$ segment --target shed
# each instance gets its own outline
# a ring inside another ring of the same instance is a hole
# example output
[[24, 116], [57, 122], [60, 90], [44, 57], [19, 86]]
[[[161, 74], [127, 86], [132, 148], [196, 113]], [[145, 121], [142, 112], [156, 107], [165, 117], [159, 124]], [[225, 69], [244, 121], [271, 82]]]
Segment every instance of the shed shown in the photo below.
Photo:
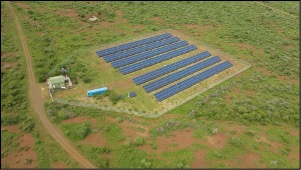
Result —
[[65, 81], [65, 77], [61, 75], [60, 76], [50, 77], [49, 80], [49, 87], [50, 89], [57, 88], [61, 88], [65, 89], [66, 88]]
[[87, 96], [90, 97], [96, 94], [101, 94], [107, 91], [108, 90], [107, 87], [102, 87], [104, 88], [101, 88], [90, 90], [87, 91]]

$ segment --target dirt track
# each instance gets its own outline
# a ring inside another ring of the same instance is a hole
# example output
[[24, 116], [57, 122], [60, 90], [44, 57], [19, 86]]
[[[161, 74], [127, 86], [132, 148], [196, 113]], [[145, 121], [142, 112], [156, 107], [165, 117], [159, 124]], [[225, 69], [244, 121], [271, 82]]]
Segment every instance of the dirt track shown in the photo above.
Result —
[[37, 84], [35, 80], [35, 78], [32, 65], [31, 58], [22, 30], [21, 26], [12, 6], [11, 6], [9, 2], [6, 2], [7, 7], [8, 6], [9, 10], [15, 21], [17, 29], [23, 49], [26, 60], [28, 74], [29, 84], [29, 95], [31, 104], [35, 114], [38, 116], [41, 122], [48, 131], [51, 136], [55, 139], [68, 154], [76, 160], [79, 164], [80, 165], [85, 168], [96, 168], [95, 166], [86, 159], [76, 150], [73, 147], [69, 142], [63, 135], [48, 119], [45, 112], [43, 105], [43, 100], [41, 92], [41, 90]]

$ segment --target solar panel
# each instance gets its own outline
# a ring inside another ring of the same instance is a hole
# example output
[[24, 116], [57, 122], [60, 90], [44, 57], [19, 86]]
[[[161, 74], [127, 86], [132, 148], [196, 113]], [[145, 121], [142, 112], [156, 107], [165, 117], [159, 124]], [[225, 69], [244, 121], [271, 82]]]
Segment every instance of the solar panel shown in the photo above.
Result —
[[185, 41], [181, 41], [162, 47], [158, 48], [142, 53], [129, 57], [119, 60], [115, 61], [111, 63], [114, 68], [118, 68], [129, 64], [134, 63], [141, 60], [149, 58], [153, 56], [161, 54], [178, 48], [188, 45], [189, 44]]
[[136, 85], [139, 85], [156, 78], [181, 68], [198, 61], [208, 57], [211, 55], [208, 51], [204, 51], [206, 52], [203, 52], [185, 59], [179, 61], [165, 66], [147, 73], [134, 78], [133, 79]]
[[137, 47], [122, 51], [112, 54], [108, 55], [103, 57], [106, 62], [110, 62], [126, 57], [143, 52], [156, 48], [167, 45], [168, 44], [174, 43], [181, 40], [177, 37], [170, 37], [172, 38], [165, 39], [148, 44]]
[[167, 53], [151, 58], [125, 67], [119, 69], [124, 75], [148, 67], [161, 62], [175, 57], [189, 52], [197, 49], [198, 48], [194, 45], [191, 45], [184, 47]]
[[113, 47], [98, 51], [96, 53], [99, 57], [111, 54], [124, 50], [135, 47], [146, 44], [156, 41], [157, 41], [171, 37], [172, 35], [168, 33], [165, 33], [160, 35], [148, 38], [136, 41], [121, 45]]
[[164, 100], [196, 84], [228, 68], [232, 66], [233, 66], [231, 62], [227, 61], [224, 62], [218, 65], [208, 69], [205, 71], [189, 78], [176, 84], [169, 87], [161, 91], [154, 94], [155, 97], [159, 102]]
[[147, 93], [148, 91], [148, 93], [158, 89], [171, 83], [181, 79], [187, 76], [205, 68], [221, 61], [221, 59], [217, 56], [216, 56], [196, 64], [184, 69], [171, 74], [167, 76], [150, 83], [147, 84], [143, 86], [143, 87]]

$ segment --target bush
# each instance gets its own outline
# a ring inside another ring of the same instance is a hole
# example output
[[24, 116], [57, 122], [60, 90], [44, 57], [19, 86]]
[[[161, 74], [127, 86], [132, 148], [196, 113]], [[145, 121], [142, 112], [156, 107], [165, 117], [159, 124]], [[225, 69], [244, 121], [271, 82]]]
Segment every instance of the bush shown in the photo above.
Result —
[[126, 148], [130, 148], [131, 146], [131, 145], [130, 141], [126, 141], [124, 144], [124, 145]]
[[214, 151], [214, 155], [218, 158], [222, 158], [223, 157], [222, 153], [218, 152], [219, 151]]
[[183, 168], [184, 166], [184, 164], [182, 163], [178, 163], [177, 166], [177, 168]]
[[134, 144], [137, 146], [142, 146], [144, 143], [144, 139], [141, 137], [136, 137], [134, 140]]
[[84, 83], [88, 83], [92, 80], [88, 77], [84, 77], [83, 80]]
[[19, 115], [15, 114], [17, 115], [13, 115], [9, 114], [11, 115], [1, 115], [1, 125], [14, 125], [18, 123], [19, 123], [20, 119]]
[[102, 153], [110, 153], [110, 149], [105, 146], [103, 147], [95, 147], [94, 149], [97, 153], [101, 154]]
[[123, 121], [124, 120], [120, 117], [117, 117], [117, 122], [119, 123]]
[[236, 146], [240, 146], [242, 144], [240, 139], [237, 137], [235, 136], [231, 138], [231, 143]]
[[26, 120], [23, 121], [20, 126], [21, 131], [26, 132], [31, 132], [35, 126], [35, 124], [34, 120], [29, 117], [27, 117]]
[[80, 139], [84, 139], [90, 132], [90, 128], [88, 123], [82, 123], [80, 124], [68, 124], [62, 125], [62, 127], [64, 130], [65, 135], [71, 138], [76, 140]]
[[79, 137], [82, 139], [84, 138], [89, 134], [90, 130], [90, 129], [87, 123], [82, 124], [84, 125], [78, 125], [75, 127], [76, 131], [76, 133], [78, 136]]
[[152, 164], [150, 163], [152, 162], [145, 162], [145, 164], [144, 164], [146, 168], [150, 168]]
[[28, 12], [28, 14], [32, 14], [31, 15], [35, 13], [33, 11], [29, 9]]

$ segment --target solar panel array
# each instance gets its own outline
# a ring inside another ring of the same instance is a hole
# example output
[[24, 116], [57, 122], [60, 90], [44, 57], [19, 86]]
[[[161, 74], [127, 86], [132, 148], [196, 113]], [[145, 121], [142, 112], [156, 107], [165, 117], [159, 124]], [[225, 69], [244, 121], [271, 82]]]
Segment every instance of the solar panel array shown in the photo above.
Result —
[[[111, 63], [114, 68], [119, 68], [119, 71], [124, 75], [146, 68], [159, 63], [190, 52], [198, 48], [194, 45], [190, 45], [185, 41], [181, 41], [178, 37], [174, 37], [168, 33], [167, 33], [140, 40], [102, 50], [96, 52], [98, 56], [103, 58], [107, 63]], [[150, 93], [174, 82], [184, 78], [221, 61], [221, 58], [217, 56], [201, 61], [202, 60], [211, 56], [211, 54], [207, 51], [205, 51], [157, 69], [136, 77], [132, 79], [136, 85], [139, 85], [160, 77], [166, 74], [173, 73], [149, 83], [143, 86], [146, 92]], [[154, 94], [155, 97], [159, 102], [168, 98], [212, 76], [232, 66], [231, 62], [227, 61], [208, 69], [181, 82], [177, 83]], [[136, 96], [135, 92], [130, 92], [130, 97]], [[175, 71], [178, 70], [191, 64], [194, 64], [179, 71]]]
[[157, 41], [171, 37], [172, 35], [168, 33], [164, 33], [166, 34], [163, 34], [156, 36], [144, 39], [121, 45], [106, 49], [102, 50], [96, 52], [99, 57], [111, 54], [124, 50], [135, 47], [146, 44], [156, 41]]
[[158, 55], [162, 53], [163, 53], [176, 49], [187, 45], [189, 44], [185, 41], [181, 41], [173, 44], [158, 48], [142, 53], [132, 56], [119, 60], [115, 61], [111, 63], [114, 68], [117, 68], [134, 63], [141, 60], [146, 59], [153, 56]]
[[197, 47], [193, 45], [192, 45], [179, 49], [175, 50], [165, 54], [145, 60], [141, 62], [136, 63], [119, 69], [123, 75], [128, 74], [135, 71], [148, 67], [153, 65], [164, 61], [178, 56], [192, 51], [197, 49]]
[[158, 89], [169, 84], [181, 79], [187, 76], [205, 68], [216, 63], [220, 62], [222, 60], [217, 56], [213, 57], [204, 61], [191, 66], [187, 68], [176, 72], [167, 76], [152, 82], [145, 85], [142, 87], [146, 90], [144, 91], [148, 92], [148, 93]]
[[190, 57], [168, 65], [155, 70], [139, 76], [134, 78], [133, 79], [136, 85], [139, 85], [156, 78], [171, 72], [183, 67], [187, 66], [187, 65], [191, 64], [208, 57], [211, 55], [208, 51], [206, 51]]
[[232, 66], [232, 63], [228, 61], [227, 61], [225, 62], [224, 62], [203, 72], [189, 78], [181, 82], [171, 86], [161, 91], [154, 94], [155, 98], [159, 101], [161, 101], [170, 97], [192, 86], [214, 75]]
[[165, 39], [148, 44], [133, 48], [119, 52], [109, 55], [103, 57], [106, 62], [110, 62], [126, 57], [143, 52], [156, 48], [173, 43], [174, 43], [181, 40], [177, 37], [170, 37], [172, 38]]

